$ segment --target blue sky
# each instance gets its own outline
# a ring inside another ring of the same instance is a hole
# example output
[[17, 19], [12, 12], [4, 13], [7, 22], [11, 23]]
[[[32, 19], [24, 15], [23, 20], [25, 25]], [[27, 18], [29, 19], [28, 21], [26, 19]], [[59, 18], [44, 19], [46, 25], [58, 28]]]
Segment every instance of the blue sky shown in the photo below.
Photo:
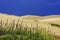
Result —
[[56, 14], [60, 14], [60, 0], [0, 0], [0, 12], [3, 13], [11, 14], [16, 15], [20, 15], [18, 16], [23, 15], [37, 15], [42, 16]]

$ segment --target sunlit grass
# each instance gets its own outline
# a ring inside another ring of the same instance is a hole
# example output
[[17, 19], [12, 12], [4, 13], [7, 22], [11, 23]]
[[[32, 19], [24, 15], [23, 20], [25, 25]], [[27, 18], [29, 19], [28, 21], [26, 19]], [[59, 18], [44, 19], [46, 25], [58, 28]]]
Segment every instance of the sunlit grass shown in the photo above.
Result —
[[[19, 21], [18, 19], [18, 21], [16, 25], [16, 28], [14, 30], [14, 24], [15, 26], [14, 22], [15, 22], [14, 20], [12, 23], [11, 22], [9, 26], [7, 26], [8, 23], [8, 20], [4, 27], [3, 28], [3, 24], [1, 19], [0, 24], [0, 40], [56, 40], [54, 36], [54, 35], [49, 34], [48, 31], [47, 31], [44, 29], [39, 28], [37, 23], [37, 26], [34, 30], [34, 26], [33, 28], [30, 28], [26, 25], [24, 28], [21, 21], [21, 24], [18, 23]], [[6, 25], [7, 27], [8, 28], [5, 28]]]

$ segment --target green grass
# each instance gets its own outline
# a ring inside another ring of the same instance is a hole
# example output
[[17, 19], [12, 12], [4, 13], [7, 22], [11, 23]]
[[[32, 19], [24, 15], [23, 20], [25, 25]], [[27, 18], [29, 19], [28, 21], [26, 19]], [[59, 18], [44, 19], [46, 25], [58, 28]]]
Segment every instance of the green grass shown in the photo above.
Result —
[[[37, 28], [34, 29], [34, 27], [32, 28], [28, 28], [27, 24], [24, 28], [21, 21], [21, 24], [19, 24], [19, 19], [16, 25], [15, 31], [14, 28], [15, 23], [14, 22], [16, 21], [11, 22], [7, 27], [8, 21], [7, 22], [3, 27], [3, 23], [1, 19], [0, 24], [0, 40], [56, 40], [54, 36], [49, 34], [48, 31], [45, 30], [40, 28], [39, 30], [38, 26], [37, 24]], [[6, 28], [5, 29], [5, 27], [6, 27]]]
[[52, 26], [60, 27], [60, 25], [58, 24], [51, 23]]

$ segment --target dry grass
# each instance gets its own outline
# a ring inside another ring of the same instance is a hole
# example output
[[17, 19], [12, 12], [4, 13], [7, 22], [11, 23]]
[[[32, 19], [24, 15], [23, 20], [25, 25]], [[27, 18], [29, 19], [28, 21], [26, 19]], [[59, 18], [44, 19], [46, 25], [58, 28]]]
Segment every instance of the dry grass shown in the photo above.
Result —
[[[3, 26], [3, 23], [2, 23], [3, 21], [2, 20], [0, 21], [0, 40], [56, 40], [55, 37], [53, 35], [48, 34], [48, 31], [45, 30], [45, 29], [42, 29], [38, 27], [38, 24], [36, 24], [37, 26], [36, 28], [32, 27], [32, 28], [29, 28], [26, 24], [24, 28], [21, 21], [21, 24], [19, 24], [19, 19], [18, 22], [16, 24], [14, 23], [15, 21], [12, 22], [8, 25], [8, 20], [5, 25]], [[8, 26], [7, 26], [8, 25]], [[32, 25], [31, 26], [32, 26]]]

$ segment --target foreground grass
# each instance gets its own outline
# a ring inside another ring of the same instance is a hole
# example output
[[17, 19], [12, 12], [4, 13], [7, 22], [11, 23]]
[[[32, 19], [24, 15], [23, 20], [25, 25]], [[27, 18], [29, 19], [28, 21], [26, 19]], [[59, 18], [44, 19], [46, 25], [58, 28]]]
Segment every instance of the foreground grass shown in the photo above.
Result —
[[[12, 23], [11, 22], [9, 26], [6, 25], [8, 24], [8, 20], [7, 23], [4, 25], [4, 27], [3, 27], [3, 24], [2, 21], [0, 22], [1, 25], [0, 25], [0, 40], [57, 40], [55, 38], [53, 35], [48, 34], [48, 31], [45, 30], [40, 28], [40, 29], [38, 28], [38, 24], [36, 28], [33, 27], [33, 28], [28, 28], [28, 26], [27, 25], [24, 28], [21, 22], [21, 24], [18, 24], [19, 21], [17, 22], [17, 24], [16, 24], [16, 28], [14, 29], [14, 26], [15, 24], [14, 24], [14, 21]], [[4, 28], [5, 26], [6, 28]], [[7, 27], [6, 26], [7, 26]]]

